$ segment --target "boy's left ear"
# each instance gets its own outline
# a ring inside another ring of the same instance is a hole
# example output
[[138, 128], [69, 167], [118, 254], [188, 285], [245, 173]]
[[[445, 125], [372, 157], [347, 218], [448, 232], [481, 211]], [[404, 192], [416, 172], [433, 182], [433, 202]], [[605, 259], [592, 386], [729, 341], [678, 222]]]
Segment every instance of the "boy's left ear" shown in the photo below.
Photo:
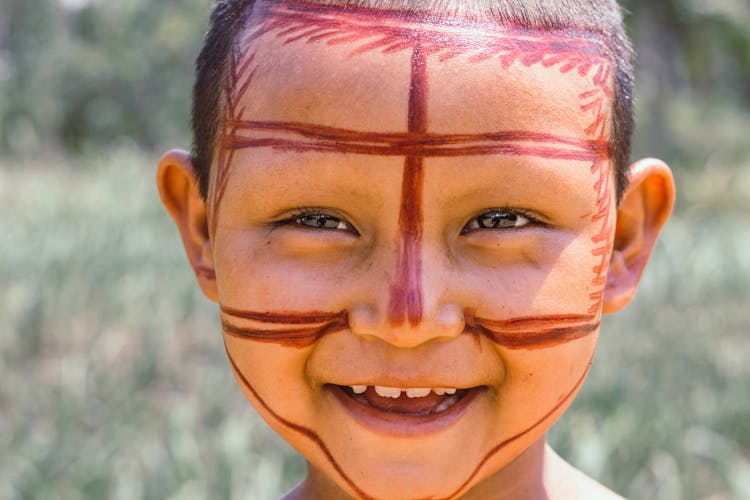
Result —
[[157, 185], [163, 204], [173, 219], [180, 233], [187, 256], [202, 291], [211, 300], [216, 302], [218, 299], [212, 251], [208, 228], [206, 204], [200, 194], [195, 170], [189, 152], [174, 150], [166, 153], [160, 160], [157, 175]]
[[603, 313], [613, 313], [625, 307], [635, 294], [640, 279], [660, 231], [668, 219], [674, 205], [675, 195], [674, 181], [669, 167], [658, 159], [645, 159], [631, 165], [629, 169], [629, 185], [618, 208], [612, 256], [608, 273], [603, 305]]

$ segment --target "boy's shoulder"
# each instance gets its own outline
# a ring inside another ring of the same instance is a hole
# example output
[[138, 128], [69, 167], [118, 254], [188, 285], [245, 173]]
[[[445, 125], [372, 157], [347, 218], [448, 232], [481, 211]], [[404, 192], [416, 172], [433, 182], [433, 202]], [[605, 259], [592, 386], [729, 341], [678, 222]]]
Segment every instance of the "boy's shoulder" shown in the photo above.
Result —
[[555, 499], [600, 500], [624, 500], [621, 496], [594, 480], [567, 462], [558, 455], [548, 445], [547, 450], [546, 466], [548, 477], [552, 486], [550, 498]]

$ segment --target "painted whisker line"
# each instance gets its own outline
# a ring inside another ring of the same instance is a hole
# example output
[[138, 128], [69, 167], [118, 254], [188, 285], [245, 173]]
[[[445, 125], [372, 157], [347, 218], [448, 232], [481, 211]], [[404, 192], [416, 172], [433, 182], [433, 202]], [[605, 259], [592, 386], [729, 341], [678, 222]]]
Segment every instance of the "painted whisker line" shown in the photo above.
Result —
[[[250, 340], [263, 343], [271, 343], [289, 347], [301, 348], [311, 346], [320, 338], [327, 334], [348, 329], [348, 316], [346, 312], [334, 313], [313, 312], [307, 313], [279, 313], [244, 311], [230, 308], [222, 307], [222, 325], [224, 332], [228, 335], [245, 340]], [[250, 321], [256, 324], [241, 326], [227, 318]]]
[[222, 306], [221, 309], [222, 314], [231, 316], [242, 319], [247, 319], [263, 323], [292, 324], [309, 324], [329, 322], [342, 320], [346, 321], [347, 313], [343, 311], [335, 313], [325, 312], [262, 312], [241, 310]]
[[481, 333], [497, 344], [510, 349], [539, 349], [554, 346], [584, 337], [595, 331], [599, 328], [599, 322], [578, 326], [550, 328], [541, 330], [499, 331], [489, 328], [479, 324], [472, 326], [467, 330], [471, 333]]
[[473, 318], [473, 322], [480, 322], [491, 327], [503, 329], [522, 328], [528, 328], [548, 326], [559, 326], [562, 324], [574, 325], [584, 323], [590, 323], [596, 320], [596, 315], [565, 314], [547, 315], [509, 318], [511, 319], [498, 320], [482, 318]]
[[320, 338], [327, 334], [346, 329], [348, 325], [340, 323], [330, 323], [317, 327], [290, 328], [288, 329], [269, 329], [267, 330], [243, 327], [237, 326], [223, 319], [222, 328], [226, 334], [239, 338], [252, 340], [263, 343], [270, 343], [282, 345], [286, 347], [295, 347], [299, 348], [311, 346]]
[[506, 320], [494, 320], [475, 317], [467, 319], [466, 333], [484, 335], [492, 341], [497, 344], [510, 349], [541, 349], [569, 342], [589, 335], [597, 330], [601, 323], [594, 315], [553, 315], [549, 316], [510, 318]]

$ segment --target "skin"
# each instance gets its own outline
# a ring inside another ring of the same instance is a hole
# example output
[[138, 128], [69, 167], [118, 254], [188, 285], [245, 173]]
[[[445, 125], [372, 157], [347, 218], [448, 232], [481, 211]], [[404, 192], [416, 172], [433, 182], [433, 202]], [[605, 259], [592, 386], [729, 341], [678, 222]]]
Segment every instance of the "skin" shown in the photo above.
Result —
[[[260, 5], [239, 45], [226, 82], [228, 119], [222, 130], [208, 201], [201, 200], [188, 154], [176, 150], [166, 154], [159, 164], [158, 184], [164, 204], [176, 222], [202, 291], [223, 307], [224, 338], [231, 365], [246, 396], [268, 423], [309, 461], [309, 475], [288, 498], [604, 498], [615, 495], [570, 467], [544, 444], [544, 433], [569, 405], [582, 384], [594, 354], [601, 313], [618, 311], [631, 299], [655, 241], [672, 208], [675, 188], [667, 165], [647, 159], [630, 166], [631, 184], [620, 206], [616, 206], [611, 162], [607, 154], [611, 84], [606, 56], [580, 48], [598, 46], [595, 38], [574, 39], [557, 64], [543, 64], [551, 33], [518, 32], [495, 25], [493, 37], [509, 43], [522, 38], [543, 57], [523, 59], [530, 49], [505, 65], [493, 57], [475, 57], [488, 28], [465, 22], [447, 29], [425, 19], [397, 24], [413, 36], [390, 40], [390, 51], [355, 39], [335, 44], [303, 34], [324, 16], [368, 28], [397, 23], [387, 12], [343, 13], [334, 9], [300, 17]], [[332, 394], [331, 385], [483, 388], [456, 420], [436, 431], [383, 432], [351, 415]], [[497, 211], [516, 216], [518, 227], [495, 229], [478, 226], [477, 216]], [[472, 154], [445, 154], [459, 136], [469, 135], [469, 145], [490, 145]], [[303, 223], [313, 214], [325, 214], [337, 223], [333, 229], [311, 228]], [[586, 72], [562, 69], [576, 55], [598, 63]], [[428, 135], [438, 149], [423, 146]], [[384, 133], [402, 142], [384, 142]]]

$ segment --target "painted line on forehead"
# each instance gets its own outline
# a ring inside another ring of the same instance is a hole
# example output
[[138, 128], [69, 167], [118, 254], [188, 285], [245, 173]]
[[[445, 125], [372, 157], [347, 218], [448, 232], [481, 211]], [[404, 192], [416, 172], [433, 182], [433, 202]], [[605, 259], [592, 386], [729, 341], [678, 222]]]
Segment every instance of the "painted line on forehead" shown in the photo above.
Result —
[[368, 495], [346, 474], [341, 466], [335, 459], [327, 446], [316, 432], [311, 429], [287, 420], [272, 409], [260, 395], [246, 377], [233, 358], [228, 347], [225, 342], [225, 350], [233, 370], [243, 385], [266, 411], [280, 424], [289, 429], [305, 437], [311, 441], [317, 446], [334, 469], [349, 486], [362, 500], [375, 500], [375, 498]]
[[496, 59], [502, 68], [508, 68], [517, 63], [526, 67], [540, 65], [545, 68], [556, 68], [562, 75], [574, 71], [581, 77], [589, 79], [593, 88], [580, 94], [580, 110], [593, 116], [592, 121], [586, 128], [587, 132], [604, 136], [606, 125], [604, 107], [605, 99], [613, 96], [613, 90], [610, 86], [611, 64], [608, 49], [601, 32], [570, 29], [519, 28], [496, 22], [485, 22], [457, 17], [438, 19], [422, 13], [415, 13], [412, 17], [403, 11], [380, 11], [376, 9], [354, 9], [295, 2], [282, 2], [263, 9], [256, 24], [248, 28], [242, 42], [247, 45], [267, 34], [281, 38], [286, 45], [295, 42], [350, 46], [350, 56], [376, 51], [386, 55], [414, 49], [418, 42], [420, 53], [425, 56], [434, 56], [439, 63], [461, 56], [470, 64]]
[[[424, 156], [417, 154], [408, 154], [405, 159], [402, 182], [401, 205], [399, 214], [400, 246], [395, 280], [390, 287], [390, 297], [388, 309], [388, 317], [392, 325], [401, 325], [407, 318], [411, 326], [416, 326], [421, 322], [423, 313], [422, 264], [423, 214]], [[425, 58], [418, 43], [413, 48], [408, 108], [408, 132], [414, 134], [425, 134], [427, 127], [427, 70]]]
[[465, 333], [476, 335], [483, 335], [496, 344], [509, 349], [518, 350], [531, 350], [547, 348], [570, 342], [577, 339], [585, 337], [597, 331], [601, 323], [595, 315], [586, 315], [547, 315], [520, 317], [502, 320], [495, 320], [477, 317], [471, 317], [467, 315]]
[[531, 432], [541, 425], [562, 407], [572, 399], [580, 388], [589, 372], [593, 359], [593, 354], [586, 366], [582, 374], [578, 380], [568, 393], [563, 396], [558, 403], [554, 405], [551, 409], [531, 425], [525, 429], [501, 442], [492, 448], [482, 459], [473, 472], [461, 486], [451, 494], [439, 500], [448, 500], [456, 498], [471, 482], [490, 459], [504, 448]]
[[540, 132], [510, 130], [471, 134], [448, 134], [404, 132], [367, 132], [295, 122], [241, 121], [229, 123], [238, 132], [232, 136], [225, 136], [220, 139], [223, 148], [227, 150], [267, 147], [282, 151], [305, 152], [326, 152], [383, 156], [451, 157], [456, 156], [491, 155], [534, 156], [545, 158], [589, 161], [610, 156], [612, 147], [608, 141], [564, 136]]
[[255, 17], [256, 21], [246, 32], [243, 41], [250, 42], [268, 33], [273, 33], [288, 43], [303, 40], [309, 42], [326, 41], [329, 45], [360, 43], [356, 52], [379, 49], [386, 52], [411, 49], [418, 38], [425, 55], [441, 52], [447, 57], [457, 54], [478, 53], [480, 58], [489, 52], [507, 51], [538, 52], [548, 55], [574, 53], [580, 57], [604, 59], [607, 51], [602, 32], [575, 28], [563, 29], [549, 29], [515, 26], [509, 23], [453, 15], [437, 16], [428, 11], [387, 10], [367, 7], [339, 6], [285, 1], [263, 6]]
[[[297, 312], [256, 312], [222, 307], [222, 328], [226, 334], [238, 338], [263, 343], [271, 343], [286, 347], [299, 348], [308, 347], [327, 334], [349, 329], [348, 314], [344, 311], [337, 313], [327, 313], [314, 311], [305, 313]], [[238, 324], [236, 320], [241, 320], [243, 324]]]
[[608, 48], [603, 34], [597, 31], [576, 29], [550, 29], [519, 27], [503, 23], [451, 16], [441, 19], [424, 12], [386, 11], [369, 8], [353, 8], [297, 2], [281, 2], [263, 9], [255, 25], [248, 28], [242, 43], [248, 44], [267, 34], [275, 35], [286, 44], [297, 42], [350, 46], [350, 57], [363, 53], [376, 51], [386, 55], [413, 49], [419, 42], [421, 54], [434, 57], [440, 62], [462, 56], [471, 64], [496, 59], [502, 68], [508, 68], [517, 63], [526, 67], [540, 65], [545, 68], [554, 68], [564, 74], [574, 71], [581, 77], [589, 78], [593, 88], [580, 94], [580, 111], [592, 114], [592, 121], [585, 130], [603, 136], [606, 128], [604, 100], [613, 96], [613, 90], [610, 86], [611, 64]]

